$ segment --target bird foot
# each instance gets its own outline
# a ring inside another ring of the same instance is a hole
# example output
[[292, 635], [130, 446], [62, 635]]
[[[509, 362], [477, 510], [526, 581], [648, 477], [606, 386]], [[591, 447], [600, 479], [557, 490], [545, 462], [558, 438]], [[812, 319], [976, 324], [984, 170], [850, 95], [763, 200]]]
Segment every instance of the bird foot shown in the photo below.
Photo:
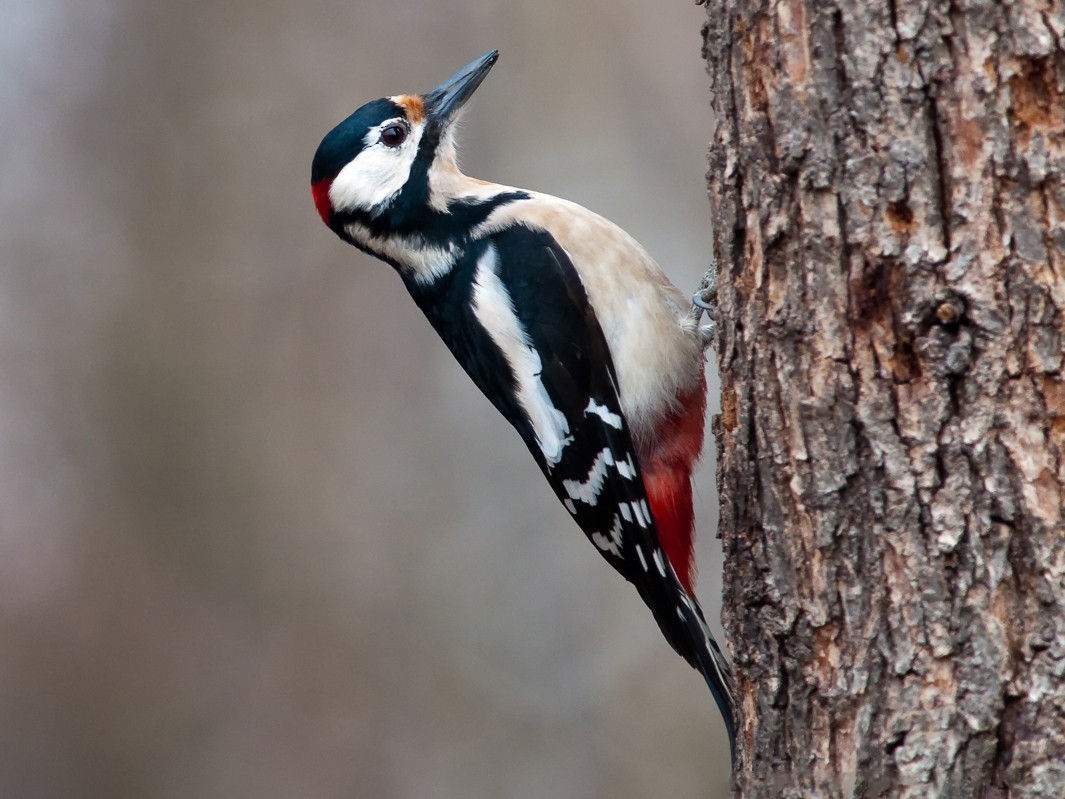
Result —
[[689, 316], [697, 326], [705, 313], [710, 323], [697, 328], [704, 350], [709, 347], [712, 342], [715, 330], [718, 309], [717, 296], [717, 283], [718, 271], [716, 259], [713, 259], [709, 267], [704, 274], [698, 288], [692, 297], [692, 306]]

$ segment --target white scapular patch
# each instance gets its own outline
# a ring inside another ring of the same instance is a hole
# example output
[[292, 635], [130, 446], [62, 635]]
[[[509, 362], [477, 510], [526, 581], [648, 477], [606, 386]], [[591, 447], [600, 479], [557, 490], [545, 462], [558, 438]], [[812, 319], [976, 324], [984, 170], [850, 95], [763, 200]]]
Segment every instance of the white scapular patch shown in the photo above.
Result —
[[653, 558], [657, 569], [662, 577], [666, 577], [666, 571], [664, 563], [662, 551], [656, 548], [653, 552]]
[[590, 400], [588, 407], [584, 410], [586, 414], [592, 414], [597, 415], [607, 424], [617, 429], [621, 429], [623, 424], [621, 416], [611, 411], [605, 406], [597, 403], [594, 398]]
[[597, 456], [585, 481], [563, 480], [563, 486], [570, 498], [581, 501], [592, 506], [596, 505], [606, 477], [608, 467], [614, 464], [614, 459], [610, 450], [606, 447]]
[[600, 550], [611, 553], [617, 557], [622, 557], [620, 547], [622, 535], [621, 522], [619, 518], [615, 515], [613, 528], [609, 532], [609, 537], [603, 533], [595, 532], [590, 536], [592, 541]]
[[568, 255], [579, 276], [608, 343], [619, 383], [626, 389], [619, 397], [617, 409], [627, 426], [638, 434], [654, 435], [656, 420], [661, 418], [663, 410], [674, 407], [678, 394], [696, 386], [703, 371], [702, 345], [693, 327], [684, 321], [689, 304], [681, 292], [674, 288], [651, 257], [631, 236], [597, 214], [568, 201], [535, 192], [527, 192], [529, 199], [500, 206], [473, 232], [476, 238], [517, 224], [548, 231]]
[[406, 140], [399, 147], [390, 147], [381, 142], [381, 131], [388, 126], [398, 124], [407, 125], [405, 120], [399, 117], [386, 121], [370, 129], [364, 137], [364, 149], [339, 172], [329, 189], [329, 198], [334, 209], [340, 212], [358, 210], [373, 212], [377, 209], [383, 209], [402, 189], [407, 182], [418, 151], [418, 147], [424, 128], [421, 124], [413, 126]]
[[540, 356], [532, 345], [515, 312], [512, 300], [497, 272], [497, 254], [494, 246], [489, 246], [477, 263], [472, 291], [472, 306], [475, 316], [501, 351], [509, 365], [516, 381], [517, 397], [529, 420], [541, 451], [550, 466], [557, 464], [566, 445], [571, 442], [568, 423], [563, 413], [554, 406], [541, 379], [542, 363]]

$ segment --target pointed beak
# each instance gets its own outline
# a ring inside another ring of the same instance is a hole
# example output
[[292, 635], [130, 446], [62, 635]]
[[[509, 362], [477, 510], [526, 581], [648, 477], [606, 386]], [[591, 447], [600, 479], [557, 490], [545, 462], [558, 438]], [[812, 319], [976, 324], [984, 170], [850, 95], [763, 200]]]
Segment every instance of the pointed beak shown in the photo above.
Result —
[[493, 50], [461, 69], [438, 86], [422, 97], [428, 119], [440, 128], [445, 126], [465, 104], [487, 75], [498, 58], [498, 50]]

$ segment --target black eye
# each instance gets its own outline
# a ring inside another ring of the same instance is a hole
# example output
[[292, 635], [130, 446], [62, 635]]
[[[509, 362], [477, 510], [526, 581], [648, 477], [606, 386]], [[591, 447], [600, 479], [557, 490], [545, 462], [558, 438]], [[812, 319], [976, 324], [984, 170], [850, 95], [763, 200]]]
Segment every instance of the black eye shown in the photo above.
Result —
[[381, 132], [381, 140], [386, 146], [393, 147], [398, 147], [406, 140], [408, 133], [407, 129], [402, 125], [395, 124], [385, 127]]

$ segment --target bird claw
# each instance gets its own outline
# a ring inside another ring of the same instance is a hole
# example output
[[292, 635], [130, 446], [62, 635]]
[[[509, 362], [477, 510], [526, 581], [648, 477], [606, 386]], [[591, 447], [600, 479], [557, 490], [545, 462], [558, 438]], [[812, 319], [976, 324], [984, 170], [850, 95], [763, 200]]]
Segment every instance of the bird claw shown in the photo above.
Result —
[[709, 318], [710, 324], [697, 328], [705, 350], [712, 342], [716, 325], [718, 307], [717, 298], [717, 282], [718, 272], [716, 259], [713, 259], [709, 267], [704, 274], [697, 290], [692, 297], [692, 306], [690, 315], [696, 325], [700, 322], [704, 314]]

